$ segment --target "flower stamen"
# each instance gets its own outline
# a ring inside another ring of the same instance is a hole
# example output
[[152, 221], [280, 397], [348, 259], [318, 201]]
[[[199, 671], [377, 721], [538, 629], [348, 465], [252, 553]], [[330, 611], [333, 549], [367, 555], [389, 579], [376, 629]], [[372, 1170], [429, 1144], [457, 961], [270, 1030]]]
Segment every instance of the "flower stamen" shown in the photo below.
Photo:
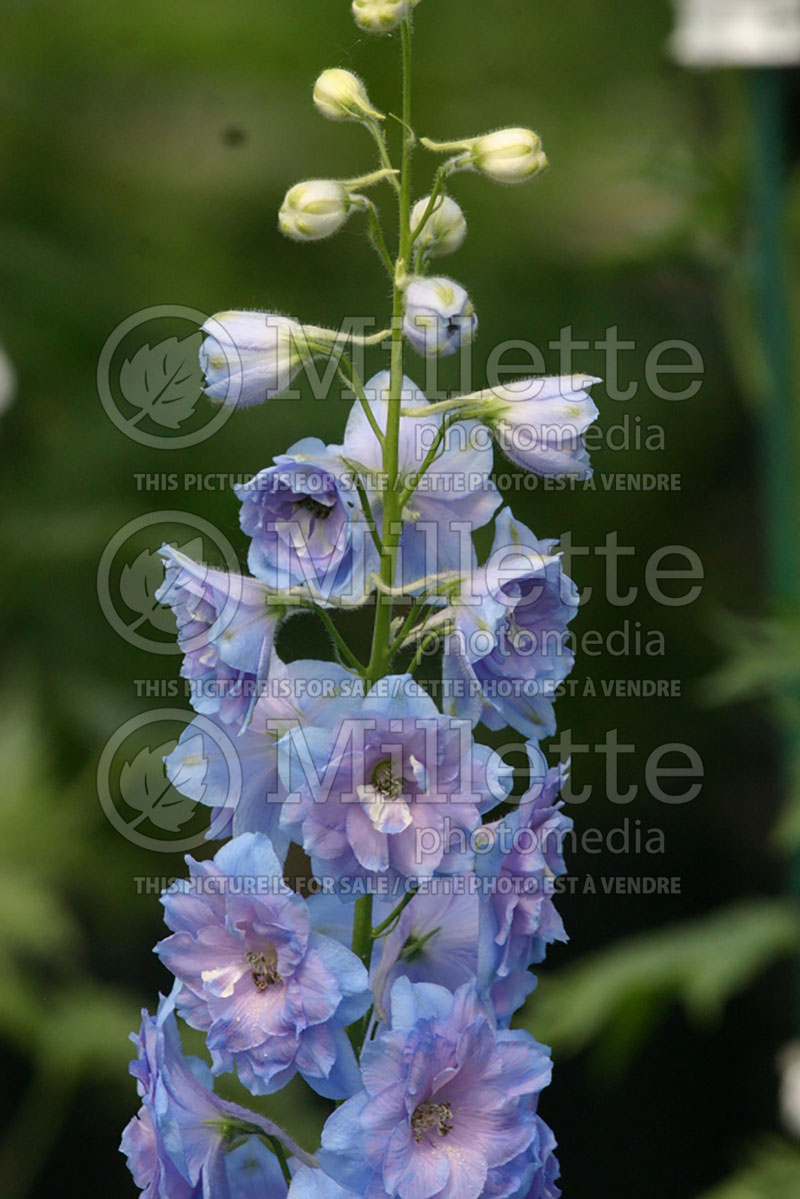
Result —
[[453, 1130], [454, 1126], [451, 1106], [450, 1102], [433, 1103], [432, 1101], [425, 1101], [416, 1108], [411, 1118], [411, 1130], [416, 1143], [420, 1143], [425, 1133], [436, 1130], [440, 1138], [446, 1136]]
[[305, 498], [297, 502], [297, 507], [308, 511], [315, 517], [320, 520], [325, 520], [332, 514], [332, 508], [311, 496], [306, 496]]
[[283, 982], [282, 977], [278, 971], [278, 953], [272, 945], [265, 950], [258, 952], [248, 952], [246, 956], [251, 969], [252, 979], [257, 990], [263, 992], [271, 986]]

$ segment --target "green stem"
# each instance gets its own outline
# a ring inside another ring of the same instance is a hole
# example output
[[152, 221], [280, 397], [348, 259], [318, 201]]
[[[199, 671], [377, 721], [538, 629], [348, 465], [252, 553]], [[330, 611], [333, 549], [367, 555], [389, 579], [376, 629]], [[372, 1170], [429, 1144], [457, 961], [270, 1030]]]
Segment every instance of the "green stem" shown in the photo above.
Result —
[[[371, 133], [376, 143], [380, 160], [383, 167], [388, 170], [394, 170], [389, 154], [385, 136], [382, 128], [376, 120], [370, 120], [365, 122]], [[395, 175], [390, 176], [391, 182], [395, 190], [399, 193], [400, 189], [400, 185]]]
[[415, 243], [422, 230], [435, 209], [438, 200], [442, 192], [444, 183], [449, 173], [448, 165], [444, 165], [438, 169], [436, 173], [433, 187], [425, 210], [420, 220], [411, 232], [411, 245]]
[[364, 512], [367, 518], [368, 526], [371, 537], [379, 555], [382, 553], [382, 544], [381, 540], [372, 511], [370, 503], [360, 474], [355, 468], [354, 464], [344, 460], [354, 472], [354, 478], [357, 492]]
[[389, 652], [391, 657], [396, 653], [409, 633], [420, 613], [427, 603], [427, 599], [423, 598], [414, 602], [408, 615], [391, 646]]
[[360, 959], [369, 972], [372, 953], [372, 920], [373, 896], [369, 894], [357, 899], [355, 906], [352, 945], [353, 951]]
[[[402, 102], [404, 130], [398, 200], [399, 220], [398, 256], [393, 275], [393, 308], [390, 377], [385, 435], [379, 441], [382, 446], [383, 472], [386, 482], [383, 498], [382, 548], [380, 566], [380, 577], [385, 589], [392, 592], [401, 526], [399, 520], [402, 511], [398, 493], [399, 438], [404, 358], [404, 337], [402, 325], [404, 306], [404, 296], [398, 282], [410, 255], [411, 157], [413, 134], [411, 127], [411, 21], [408, 15], [402, 25]], [[392, 596], [379, 589], [376, 594], [376, 606], [370, 659], [365, 673], [367, 684], [372, 685], [386, 674], [389, 663], [390, 632], [392, 615]], [[369, 971], [372, 949], [372, 895], [358, 898], [355, 905], [352, 948]], [[366, 1032], [365, 1023], [359, 1037], [353, 1029], [352, 1039], [359, 1047]]]
[[415, 492], [423, 476], [436, 459], [447, 432], [453, 422], [444, 420], [423, 462], [406, 486], [400, 497], [399, 506], [401, 512], [408, 501]]
[[343, 356], [348, 368], [343, 369], [340, 362], [338, 372], [343, 382], [352, 389], [359, 401], [372, 430], [381, 448], [384, 442], [384, 435], [379, 426], [367, 397], [364, 387], [351, 361]]
[[[413, 141], [411, 130], [411, 23], [408, 15], [402, 25], [402, 68], [404, 137], [402, 143], [399, 203], [399, 244], [393, 291], [393, 309], [390, 378], [387, 407], [387, 419], [383, 445], [383, 472], [386, 479], [386, 488], [383, 498], [383, 523], [380, 577], [388, 590], [393, 587], [401, 525], [402, 507], [398, 490], [399, 436], [403, 373], [404, 337], [402, 325], [404, 305], [403, 291], [398, 284], [398, 277], [409, 258], [410, 248], [411, 153]], [[368, 680], [372, 685], [385, 674], [388, 667], [392, 605], [391, 596], [379, 591], [376, 597], [376, 609], [371, 653], [367, 671]]]
[[439, 634], [430, 633], [423, 637], [413, 658], [406, 672], [412, 674], [420, 665], [429, 646], [435, 644], [439, 638]]
[[342, 656], [346, 659], [350, 666], [363, 676], [366, 669], [351, 649], [325, 609], [315, 605], [309, 609], [319, 617], [334, 641]]
[[378, 939], [394, 929], [400, 917], [405, 909], [414, 897], [416, 893], [416, 888], [407, 892], [401, 901], [384, 921], [371, 931], [372, 940]]
[[391, 279], [394, 271], [392, 260], [388, 250], [377, 210], [374, 204], [367, 202], [367, 207], [370, 229], [370, 238]]
[[274, 1154], [278, 1159], [280, 1168], [287, 1185], [291, 1184], [292, 1178], [291, 1171], [288, 1164], [284, 1148], [280, 1141], [275, 1137], [270, 1136], [266, 1134], [261, 1134], [263, 1139]]

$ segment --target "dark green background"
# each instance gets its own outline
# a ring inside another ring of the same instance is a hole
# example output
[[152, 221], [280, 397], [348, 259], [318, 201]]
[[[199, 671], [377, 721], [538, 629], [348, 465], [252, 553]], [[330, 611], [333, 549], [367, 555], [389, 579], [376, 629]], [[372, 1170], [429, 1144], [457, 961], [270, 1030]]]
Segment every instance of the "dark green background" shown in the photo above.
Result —
[[[12, 731], [2, 772], [20, 771], [8, 850], [0, 852], [8, 891], [4, 955], [18, 980], [21, 1009], [0, 1002], [6, 1077], [0, 1117], [9, 1121], [35, 1068], [31, 1196], [134, 1193], [116, 1142], [136, 1103], [122, 1032], [169, 982], [149, 952], [161, 929], [157, 898], [135, 895], [134, 875], [179, 872], [181, 862], [135, 849], [108, 827], [96, 799], [93, 771], [105, 739], [128, 717], [158, 705], [136, 696], [132, 679], [176, 676], [178, 662], [133, 650], [107, 624], [96, 601], [95, 576], [102, 548], [125, 522], [159, 508], [184, 508], [214, 523], [246, 554], [233, 495], [137, 492], [134, 473], [254, 472], [302, 434], [338, 441], [347, 409], [340, 402], [280, 401], [234, 417], [212, 440], [180, 453], [149, 450], [123, 437], [99, 406], [94, 373], [103, 342], [122, 319], [153, 304], [273, 309], [334, 327], [348, 313], [387, 314], [387, 287], [354, 219], [340, 237], [313, 248], [288, 243], [277, 233], [276, 212], [286, 188], [300, 178], [349, 175], [372, 169], [370, 142], [358, 128], [324, 123], [311, 105], [311, 86], [323, 66], [348, 66], [363, 75], [379, 108], [396, 108], [396, 41], [358, 34], [344, 0], [98, 3], [93, 0], [5, 0], [0, 43], [0, 338], [20, 374], [17, 401], [0, 420], [3, 668], [0, 701]], [[579, 742], [597, 743], [612, 728], [637, 751], [623, 760], [623, 780], [641, 785], [630, 808], [614, 808], [603, 796], [603, 756], [577, 760], [574, 784], [593, 783], [593, 800], [573, 813], [578, 823], [607, 829], [626, 817], [665, 830], [667, 853], [654, 864], [635, 857], [572, 857], [574, 875], [680, 875], [681, 894], [667, 898], [565, 897], [560, 904], [572, 941], [553, 950], [542, 976], [623, 935], [708, 911], [734, 897], [781, 890], [784, 867], [767, 842], [778, 802], [772, 733], [759, 709], [702, 707], [698, 683], [720, 660], [715, 638], [723, 610], [757, 614], [763, 603], [763, 529], [759, 518], [754, 417], [760, 374], [747, 310], [749, 121], [737, 75], [692, 76], [667, 60], [671, 7], [661, 0], [498, 0], [488, 3], [423, 0], [417, 11], [415, 123], [419, 132], [448, 139], [520, 122], [540, 130], [552, 169], [528, 188], [498, 189], [474, 175], [453, 185], [471, 226], [463, 251], [442, 266], [469, 287], [482, 322], [474, 359], [478, 379], [491, 347], [504, 338], [530, 338], [544, 349], [566, 324], [592, 343], [612, 325], [637, 346], [621, 362], [622, 381], [641, 380], [648, 351], [664, 339], [686, 338], [699, 347], [707, 367], [701, 395], [685, 404], [658, 400], [642, 385], [636, 400], [620, 404], [595, 391], [603, 424], [663, 425], [664, 453], [598, 451], [596, 472], [666, 471], [682, 475], [677, 493], [522, 493], [509, 499], [540, 537], [571, 531], [578, 544], [602, 545], [611, 530], [636, 550], [621, 575], [642, 589], [632, 608], [615, 608], [602, 598], [603, 558], [578, 558], [574, 574], [596, 592], [576, 626], [611, 631], [626, 619], [666, 634], [665, 659], [582, 659], [576, 678], [680, 678], [684, 697], [670, 700], [563, 699], [558, 718]], [[591, 1071], [581, 1058], [560, 1064], [542, 1110], [559, 1135], [566, 1196], [688, 1199], [733, 1168], [750, 1139], [776, 1125], [774, 1053], [793, 1033], [786, 974], [777, 969], [731, 1006], [719, 1027], [698, 1031], [673, 1012], [625, 1073]], [[668, 742], [689, 742], [702, 755], [706, 774], [702, 796], [687, 806], [660, 806], [643, 793], [644, 763], [653, 749]], [[707, 579], [701, 599], [688, 608], [661, 608], [642, 587], [650, 553], [667, 544], [689, 545], [703, 560]], [[57, 996], [69, 993], [88, 1027], [111, 986], [110, 1052], [52, 1069]], [[578, 354], [575, 369], [604, 374], [600, 351]], [[27, 887], [51, 889], [52, 910], [27, 901]], [[418, 195], [435, 160], [418, 156]], [[52, 929], [53, 912], [64, 915], [70, 935]], [[307, 625], [293, 651], [316, 644]], [[19, 917], [28, 933], [7, 931]]]

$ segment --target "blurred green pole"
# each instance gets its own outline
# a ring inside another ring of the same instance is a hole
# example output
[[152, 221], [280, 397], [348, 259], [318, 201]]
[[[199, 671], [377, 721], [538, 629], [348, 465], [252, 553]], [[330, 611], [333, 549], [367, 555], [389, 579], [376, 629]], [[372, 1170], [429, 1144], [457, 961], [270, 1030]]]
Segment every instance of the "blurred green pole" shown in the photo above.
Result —
[[[748, 71], [754, 142], [753, 183], [756, 282], [766, 374], [761, 420], [763, 511], [767, 542], [769, 592], [772, 609], [779, 614], [800, 612], [800, 464], [789, 290], [786, 272], [787, 136], [786, 73], [780, 69], [761, 68]], [[800, 758], [800, 731], [780, 705], [783, 774], [787, 784]], [[793, 895], [800, 901], [800, 851], [796, 851], [791, 865], [790, 886]], [[798, 977], [798, 1007], [800, 1011], [800, 981]]]
[[755, 270], [766, 371], [766, 383], [762, 415], [762, 443], [763, 481], [770, 591], [774, 606], [781, 610], [800, 605], [798, 502], [800, 483], [798, 477], [797, 426], [794, 397], [790, 310], [785, 264], [786, 250], [786, 74], [780, 69], [759, 69], [748, 71], [754, 129], [754, 186]]

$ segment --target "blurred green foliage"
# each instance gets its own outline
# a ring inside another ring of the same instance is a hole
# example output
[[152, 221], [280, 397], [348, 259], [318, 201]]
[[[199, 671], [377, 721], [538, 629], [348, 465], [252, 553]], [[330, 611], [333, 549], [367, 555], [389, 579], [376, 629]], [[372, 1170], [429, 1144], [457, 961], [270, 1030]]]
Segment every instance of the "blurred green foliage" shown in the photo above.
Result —
[[[116, 1144], [137, 1100], [124, 1066], [137, 1007], [169, 984], [149, 950], [162, 931], [157, 896], [136, 894], [136, 877], [182, 873], [181, 859], [131, 846], [105, 822], [93, 776], [102, 745], [125, 720], [156, 705], [133, 682], [175, 679], [177, 659], [149, 656], [123, 641], [102, 616], [96, 594], [97, 563], [108, 540], [131, 518], [176, 506], [211, 521], [247, 556], [230, 492], [140, 490], [136, 475], [256, 471], [301, 434], [338, 440], [347, 410], [338, 400], [276, 402], [233, 418], [215, 437], [190, 451], [153, 451], [126, 439], [107, 419], [96, 396], [96, 364], [106, 337], [128, 315], [155, 304], [270, 308], [329, 325], [354, 312], [386, 317], [386, 284], [354, 221], [342, 236], [312, 249], [281, 240], [275, 215], [286, 188], [300, 177], [353, 174], [371, 167], [371, 148], [358, 129], [327, 125], [312, 109], [310, 88], [320, 68], [344, 65], [362, 74], [379, 109], [395, 107], [396, 44], [357, 34], [345, 0], [140, 1], [5, 0], [0, 48], [0, 337], [20, 376], [15, 405], [0, 418], [0, 618], [4, 632], [0, 906], [0, 1026], [9, 1074], [1, 1109], [0, 1189], [39, 1196], [85, 1194], [87, 1160], [98, 1190], [134, 1195]], [[513, 508], [541, 537], [572, 531], [577, 545], [600, 546], [611, 529], [637, 553], [623, 565], [640, 590], [634, 607], [618, 609], [603, 598], [603, 557], [577, 557], [573, 573], [596, 593], [576, 626], [607, 634], [627, 619], [665, 632], [666, 659], [581, 657], [575, 678], [679, 678], [680, 698], [644, 700], [563, 698], [559, 724], [592, 746], [614, 727], [637, 751], [624, 761], [626, 781], [641, 788], [630, 810], [606, 802], [603, 755], [575, 757], [575, 786], [592, 785], [592, 800], [572, 813], [580, 827], [612, 828], [623, 814], [664, 829], [668, 854], [658, 861], [574, 854], [573, 872], [680, 874], [681, 895], [665, 899], [564, 896], [561, 906], [573, 943], [544, 964], [533, 1029], [575, 1049], [597, 1030], [610, 1055], [623, 1052], [666, 1003], [663, 1030], [630, 1061], [631, 1084], [601, 1104], [581, 1062], [558, 1059], [545, 1113], [558, 1130], [567, 1196], [637, 1194], [689, 1199], [740, 1161], [741, 1145], [772, 1127], [773, 1053], [793, 1033], [791, 1007], [773, 978], [732, 1002], [723, 1033], [674, 1025], [675, 1001], [708, 1011], [794, 943], [794, 915], [776, 903], [718, 912], [745, 896], [780, 892], [783, 866], [766, 841], [779, 809], [769, 724], [753, 703], [698, 713], [699, 681], [719, 664], [719, 610], [757, 615], [763, 587], [751, 412], [760, 394], [763, 365], [752, 331], [747, 203], [748, 120], [737, 75], [689, 76], [664, 58], [672, 14], [668, 0], [496, 0], [491, 5], [422, 0], [415, 60], [417, 129], [434, 138], [474, 134], [508, 123], [528, 123], [541, 132], [553, 169], [529, 188], [495, 190], [481, 178], [461, 178], [455, 190], [470, 222], [466, 246], [446, 267], [470, 288], [482, 323], [473, 366], [480, 382], [491, 347], [509, 337], [534, 338], [554, 372], [559, 354], [547, 344], [566, 326], [592, 344], [614, 325], [634, 345], [620, 360], [621, 383], [643, 380], [648, 353], [660, 340], [686, 338], [702, 349], [707, 372], [701, 396], [687, 403], [663, 401], [644, 387], [626, 402], [597, 396], [604, 426], [664, 427], [666, 452], [603, 448], [594, 456], [599, 478], [605, 472], [680, 471], [679, 492], [518, 493]], [[686, 808], [661, 806], [645, 791], [644, 764], [654, 746], [681, 741], [697, 746], [706, 767], [702, 799]], [[688, 543], [704, 559], [704, 597], [689, 609], [660, 607], [643, 587], [642, 565], [657, 547]], [[285, 1101], [291, 1131], [312, 1144], [320, 1121], [295, 1090]], [[299, 619], [288, 631], [286, 652], [324, 653], [325, 640]], [[597, 345], [576, 354], [575, 368], [604, 375], [605, 355]], [[792, 283], [796, 288], [800, 202], [791, 183]], [[784, 671], [785, 648], [770, 641], [756, 658]], [[656, 926], [656, 941], [634, 940]]]
[[800, 913], [792, 903], [777, 901], [745, 901], [723, 911], [614, 943], [610, 948], [583, 957], [573, 966], [541, 980], [525, 1011], [524, 1025], [560, 1053], [574, 1053], [591, 1045], [596, 1067], [607, 1075], [623, 1071], [631, 1055], [652, 1032], [669, 1004], [680, 1003], [693, 1021], [704, 1022], [719, 1018], [729, 998], [751, 983], [776, 959], [800, 951]]
[[800, 1151], [796, 1146], [772, 1139], [752, 1154], [752, 1164], [720, 1186], [704, 1193], [701, 1199], [792, 1199], [800, 1193]]

